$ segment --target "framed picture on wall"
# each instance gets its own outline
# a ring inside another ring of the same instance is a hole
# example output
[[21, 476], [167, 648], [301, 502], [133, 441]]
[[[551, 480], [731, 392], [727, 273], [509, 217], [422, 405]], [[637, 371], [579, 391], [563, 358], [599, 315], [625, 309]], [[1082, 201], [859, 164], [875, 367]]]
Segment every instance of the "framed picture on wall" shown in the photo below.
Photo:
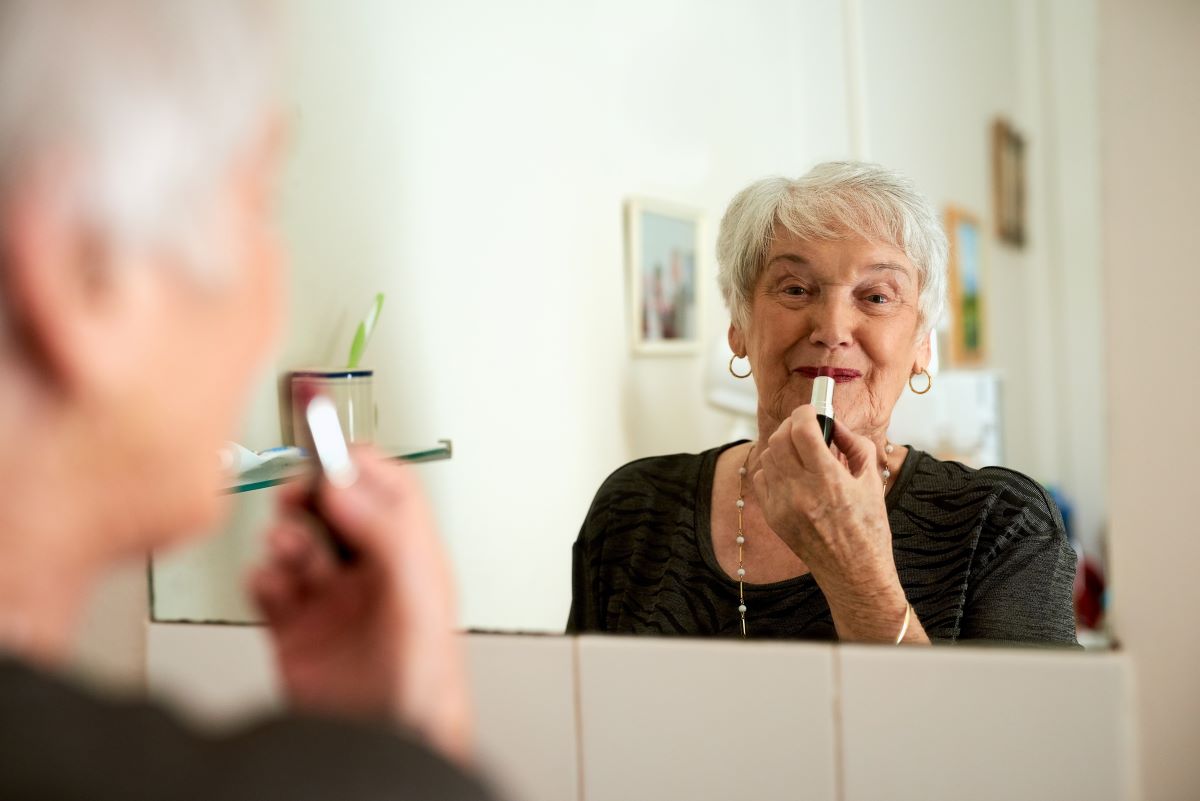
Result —
[[997, 236], [1004, 242], [1020, 247], [1024, 245], [1026, 237], [1025, 214], [1025, 143], [1023, 138], [1005, 119], [998, 119], [993, 122], [992, 136], [994, 204]]
[[631, 198], [626, 203], [626, 239], [631, 337], [634, 353], [646, 355], [679, 355], [697, 353], [699, 343], [701, 286], [700, 267], [702, 216], [697, 210], [660, 201], [643, 198]]
[[949, 245], [949, 309], [950, 313], [949, 350], [950, 364], [957, 366], [972, 366], [982, 364], [986, 357], [985, 314], [986, 305], [983, 290], [983, 262], [981, 229], [978, 218], [960, 208], [948, 207], [945, 214], [945, 224]]

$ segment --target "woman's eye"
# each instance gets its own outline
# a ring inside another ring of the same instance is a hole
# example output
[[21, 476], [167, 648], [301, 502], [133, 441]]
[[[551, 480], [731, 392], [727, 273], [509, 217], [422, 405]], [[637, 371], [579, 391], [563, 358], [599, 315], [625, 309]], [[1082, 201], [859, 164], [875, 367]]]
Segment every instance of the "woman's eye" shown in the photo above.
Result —
[[871, 303], [876, 304], [885, 304], [889, 302], [889, 298], [885, 295], [876, 293], [867, 296], [867, 300]]
[[805, 288], [798, 286], [789, 286], [784, 288], [783, 293], [790, 296], [797, 297], [803, 296], [809, 294]]

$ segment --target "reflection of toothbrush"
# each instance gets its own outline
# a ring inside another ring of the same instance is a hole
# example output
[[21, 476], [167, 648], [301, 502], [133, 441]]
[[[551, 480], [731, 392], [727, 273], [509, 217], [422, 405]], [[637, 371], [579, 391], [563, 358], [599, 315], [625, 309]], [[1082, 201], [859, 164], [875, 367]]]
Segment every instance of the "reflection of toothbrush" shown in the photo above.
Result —
[[275, 447], [257, 453], [237, 443], [228, 442], [220, 449], [221, 466], [226, 473], [239, 476], [277, 460], [297, 460], [303, 457], [303, 452], [299, 447], [285, 446]]
[[359, 324], [351, 348], [347, 367], [352, 370], [358, 366], [371, 336], [383, 304], [384, 298], [384, 293], [377, 293], [373, 304], [364, 321]]

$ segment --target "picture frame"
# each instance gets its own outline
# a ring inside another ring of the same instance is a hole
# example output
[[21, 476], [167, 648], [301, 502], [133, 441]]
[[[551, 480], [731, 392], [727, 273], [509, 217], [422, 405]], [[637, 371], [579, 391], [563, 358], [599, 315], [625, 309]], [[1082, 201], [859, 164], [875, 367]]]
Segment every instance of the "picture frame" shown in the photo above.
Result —
[[996, 234], [1001, 241], [1017, 247], [1023, 247], [1026, 241], [1026, 215], [1025, 140], [1007, 120], [998, 117], [992, 125], [993, 186]]
[[625, 201], [625, 220], [628, 297], [628, 313], [632, 350], [636, 355], [690, 355], [699, 351], [705, 281], [702, 255], [704, 216], [698, 209], [665, 201], [633, 196]]
[[952, 366], [978, 366], [986, 362], [987, 352], [986, 331], [986, 302], [984, 286], [983, 234], [978, 217], [961, 208], [950, 206], [945, 210], [945, 228], [949, 245], [948, 261], [949, 349], [949, 360]]

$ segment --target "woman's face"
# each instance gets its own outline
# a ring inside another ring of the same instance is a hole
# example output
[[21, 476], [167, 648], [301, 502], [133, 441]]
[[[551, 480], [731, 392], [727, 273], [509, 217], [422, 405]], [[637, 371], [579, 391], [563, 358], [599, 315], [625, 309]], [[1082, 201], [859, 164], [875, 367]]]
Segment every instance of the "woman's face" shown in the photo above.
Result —
[[112, 399], [105, 416], [120, 430], [119, 458], [128, 461], [115, 474], [127, 477], [120, 493], [129, 497], [129, 511], [138, 518], [130, 528], [136, 540], [125, 545], [134, 549], [164, 544], [214, 523], [225, 507], [218, 451], [225, 441], [236, 437], [249, 391], [279, 330], [283, 297], [282, 259], [274, 228], [272, 198], [276, 164], [275, 143], [250, 154], [230, 171], [219, 196], [220, 211], [213, 235], [221, 240], [219, 263], [207, 265], [217, 279], [207, 287], [173, 264], [148, 265], [140, 272], [153, 284], [143, 326], [152, 333], [139, 348], [140, 371], [128, 371], [125, 389]]
[[836, 385], [834, 400], [835, 418], [860, 434], [877, 436], [885, 433], [894, 405], [911, 374], [927, 366], [929, 359], [929, 334], [918, 337], [918, 270], [899, 248], [853, 235], [837, 240], [802, 240], [778, 224], [754, 293], [746, 329], [730, 327], [730, 344], [735, 352], [748, 354], [759, 397], [759, 426], [762, 436], [768, 435], [798, 406], [810, 402], [813, 382], [820, 368], [833, 368]]

